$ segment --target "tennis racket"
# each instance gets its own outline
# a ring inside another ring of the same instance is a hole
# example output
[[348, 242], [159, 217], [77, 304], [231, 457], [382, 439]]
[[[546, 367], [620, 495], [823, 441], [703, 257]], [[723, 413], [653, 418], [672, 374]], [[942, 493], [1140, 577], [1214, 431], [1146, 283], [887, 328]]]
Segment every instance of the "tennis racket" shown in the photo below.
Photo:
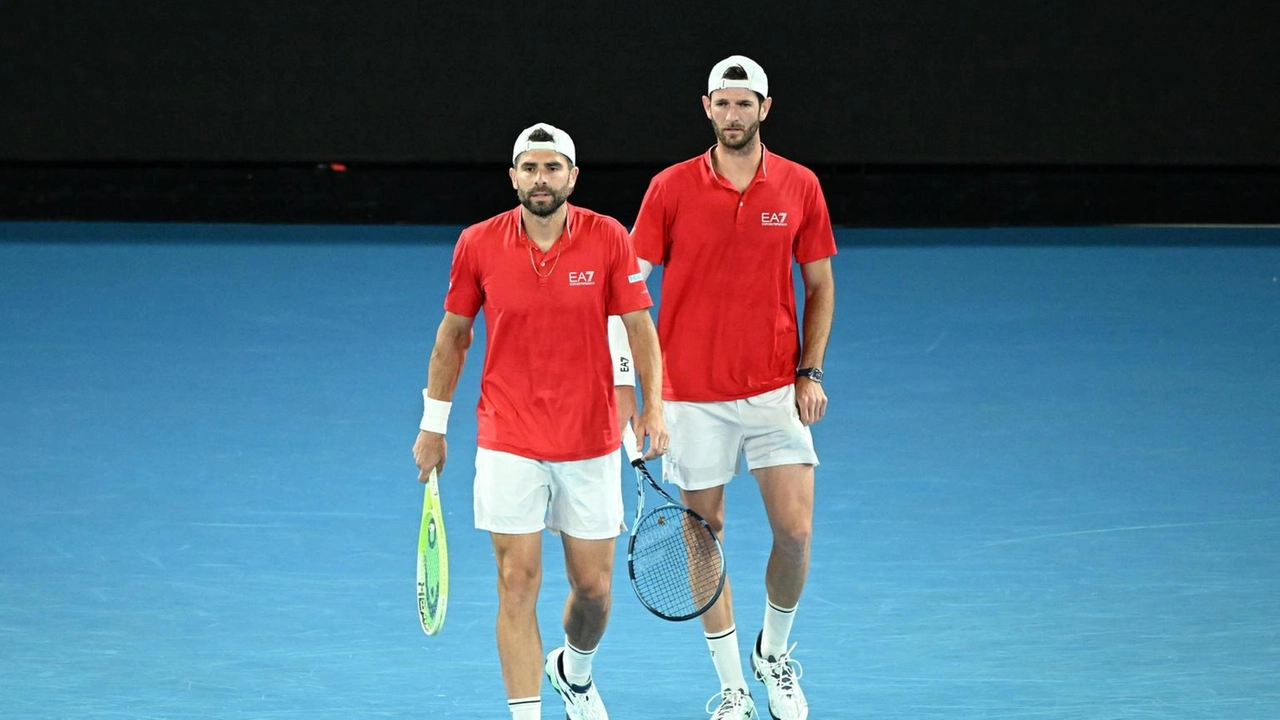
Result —
[[[656, 616], [671, 621], [683, 621], [698, 617], [709, 609], [720, 597], [726, 577], [725, 559], [720, 541], [705, 519], [679, 503], [654, 480], [643, 461], [633, 432], [628, 425], [623, 431], [623, 446], [636, 473], [637, 491], [636, 519], [629, 539], [627, 565], [633, 590], [643, 605]], [[667, 502], [644, 513], [646, 484], [660, 494]]]
[[418, 545], [417, 570], [417, 599], [421, 626], [428, 637], [441, 631], [446, 615], [448, 592], [448, 558], [445, 528], [438, 489], [436, 470], [432, 469], [425, 485], [424, 498]]

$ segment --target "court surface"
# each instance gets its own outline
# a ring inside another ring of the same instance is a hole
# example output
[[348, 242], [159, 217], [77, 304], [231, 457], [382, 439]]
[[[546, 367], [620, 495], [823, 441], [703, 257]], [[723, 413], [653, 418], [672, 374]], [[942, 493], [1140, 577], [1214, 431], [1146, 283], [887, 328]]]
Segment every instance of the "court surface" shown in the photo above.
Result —
[[[814, 719], [1273, 720], [1280, 716], [1280, 256], [1275, 229], [839, 231], [837, 320], [825, 368], [831, 411], [814, 430], [821, 458], [812, 572], [793, 635]], [[452, 559], [449, 615], [442, 636], [423, 636], [414, 609], [414, 557], [422, 492], [409, 454], [456, 228], [48, 224], [0, 224], [0, 718], [195, 719], [508, 718], [494, 644], [495, 576], [488, 537], [471, 528], [470, 481], [481, 335], [460, 384], [442, 487]], [[667, 624], [645, 613], [630, 593], [620, 545], [613, 620], [596, 662], [596, 679], [613, 718], [699, 718], [718, 687], [698, 624]], [[767, 541], [754, 480], [739, 476], [731, 485], [727, 544], [741, 634], [752, 639], [761, 622]], [[540, 617], [545, 645], [557, 644], [565, 586], [558, 544], [548, 535]], [[544, 682], [544, 718], [563, 717], [560, 703]], [[629, 518], [635, 498], [628, 470], [624, 494]]]

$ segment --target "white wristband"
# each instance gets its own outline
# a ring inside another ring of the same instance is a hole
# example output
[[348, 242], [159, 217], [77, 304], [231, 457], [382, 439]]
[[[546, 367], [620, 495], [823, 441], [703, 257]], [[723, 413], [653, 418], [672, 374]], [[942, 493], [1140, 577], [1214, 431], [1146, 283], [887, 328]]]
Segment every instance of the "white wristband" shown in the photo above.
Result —
[[635, 383], [634, 363], [628, 336], [625, 325], [620, 316], [615, 316], [608, 317], [608, 335], [611, 352], [614, 363], [614, 385], [634, 387]]
[[421, 430], [445, 435], [452, 402], [442, 401], [430, 398], [427, 394], [428, 390], [423, 389], [424, 410], [420, 425]]

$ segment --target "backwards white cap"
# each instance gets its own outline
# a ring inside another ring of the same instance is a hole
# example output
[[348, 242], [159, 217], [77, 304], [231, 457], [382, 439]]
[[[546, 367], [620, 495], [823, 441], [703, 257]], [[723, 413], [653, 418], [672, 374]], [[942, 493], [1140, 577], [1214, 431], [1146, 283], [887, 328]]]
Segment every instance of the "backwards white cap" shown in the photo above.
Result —
[[[574, 142], [567, 132], [545, 123], [537, 123], [523, 130], [516, 140], [513, 149], [512, 160], [513, 166], [521, 153], [531, 150], [552, 150], [566, 156], [571, 164], [576, 164], [576, 151]], [[531, 141], [528, 137], [537, 130], [544, 130], [554, 139], [550, 141]]]
[[[717, 90], [729, 88], [746, 88], [758, 93], [762, 96], [768, 97], [768, 81], [766, 73], [760, 65], [751, 59], [741, 55], [734, 55], [722, 60], [713, 67], [708, 79], [708, 96]], [[745, 80], [725, 79], [723, 75], [727, 69], [737, 66], [744, 70], [747, 77]]]

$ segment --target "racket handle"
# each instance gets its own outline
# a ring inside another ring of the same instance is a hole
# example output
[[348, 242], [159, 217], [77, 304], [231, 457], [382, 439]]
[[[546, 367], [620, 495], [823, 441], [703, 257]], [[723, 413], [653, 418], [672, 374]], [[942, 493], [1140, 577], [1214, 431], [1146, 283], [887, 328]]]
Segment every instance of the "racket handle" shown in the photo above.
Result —
[[630, 462], [634, 464], [642, 459], [642, 454], [638, 446], [638, 440], [629, 422], [623, 425], [622, 434], [622, 444]]

